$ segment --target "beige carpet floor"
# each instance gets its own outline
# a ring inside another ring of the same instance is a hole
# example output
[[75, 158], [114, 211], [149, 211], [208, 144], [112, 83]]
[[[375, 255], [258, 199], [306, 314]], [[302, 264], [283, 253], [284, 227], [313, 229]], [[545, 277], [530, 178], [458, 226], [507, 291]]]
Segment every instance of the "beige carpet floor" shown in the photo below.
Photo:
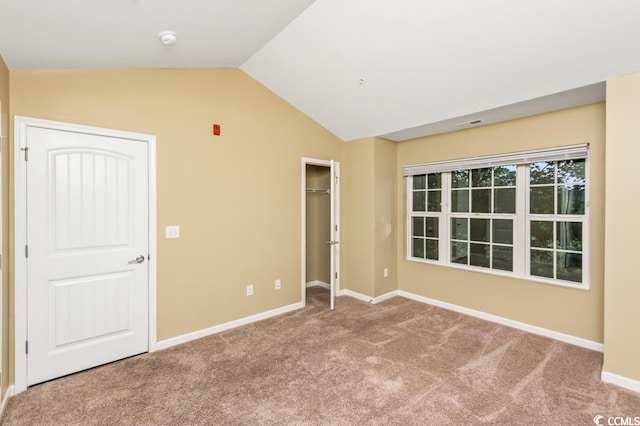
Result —
[[640, 395], [599, 382], [602, 354], [398, 297], [374, 306], [348, 297], [339, 298], [334, 313], [327, 309], [327, 290], [312, 288], [305, 309], [150, 354], [134, 357], [36, 386], [12, 398], [3, 419], [2, 425], [431, 425], [593, 425], [593, 416], [640, 416]]

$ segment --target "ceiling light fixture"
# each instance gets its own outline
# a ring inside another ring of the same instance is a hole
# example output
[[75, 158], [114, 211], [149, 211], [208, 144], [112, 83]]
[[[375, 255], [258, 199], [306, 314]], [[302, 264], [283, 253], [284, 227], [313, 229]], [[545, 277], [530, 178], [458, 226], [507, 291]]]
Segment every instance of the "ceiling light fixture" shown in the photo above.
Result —
[[173, 31], [163, 31], [157, 34], [161, 42], [165, 45], [172, 45], [176, 43], [177, 37], [176, 33]]

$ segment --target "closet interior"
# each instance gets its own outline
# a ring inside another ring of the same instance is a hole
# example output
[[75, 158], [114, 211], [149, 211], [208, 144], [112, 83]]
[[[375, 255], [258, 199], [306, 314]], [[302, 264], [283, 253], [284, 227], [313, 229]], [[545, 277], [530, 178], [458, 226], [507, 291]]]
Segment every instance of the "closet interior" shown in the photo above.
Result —
[[330, 245], [331, 235], [330, 231], [331, 223], [330, 208], [330, 167], [306, 164], [306, 178], [306, 287], [317, 287], [330, 288]]

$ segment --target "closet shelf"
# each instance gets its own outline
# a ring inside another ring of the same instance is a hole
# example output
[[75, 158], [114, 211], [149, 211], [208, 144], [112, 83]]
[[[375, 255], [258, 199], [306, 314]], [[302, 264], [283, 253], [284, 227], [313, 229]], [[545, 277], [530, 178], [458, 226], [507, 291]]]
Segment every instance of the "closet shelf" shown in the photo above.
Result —
[[322, 189], [310, 188], [306, 188], [306, 192], [311, 193], [324, 193], [328, 194], [330, 193], [330, 189]]

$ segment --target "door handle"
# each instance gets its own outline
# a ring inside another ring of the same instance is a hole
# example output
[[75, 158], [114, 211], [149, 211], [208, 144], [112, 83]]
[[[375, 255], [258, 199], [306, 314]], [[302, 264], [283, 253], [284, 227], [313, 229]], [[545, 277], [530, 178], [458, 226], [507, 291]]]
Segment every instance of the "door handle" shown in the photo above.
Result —
[[142, 255], [140, 255], [135, 258], [135, 259], [129, 261], [128, 264], [136, 264], [143, 263], [145, 259], [146, 258]]
[[335, 245], [339, 244], [339, 241], [331, 240], [332, 241], [327, 241], [325, 242], [326, 244]]

